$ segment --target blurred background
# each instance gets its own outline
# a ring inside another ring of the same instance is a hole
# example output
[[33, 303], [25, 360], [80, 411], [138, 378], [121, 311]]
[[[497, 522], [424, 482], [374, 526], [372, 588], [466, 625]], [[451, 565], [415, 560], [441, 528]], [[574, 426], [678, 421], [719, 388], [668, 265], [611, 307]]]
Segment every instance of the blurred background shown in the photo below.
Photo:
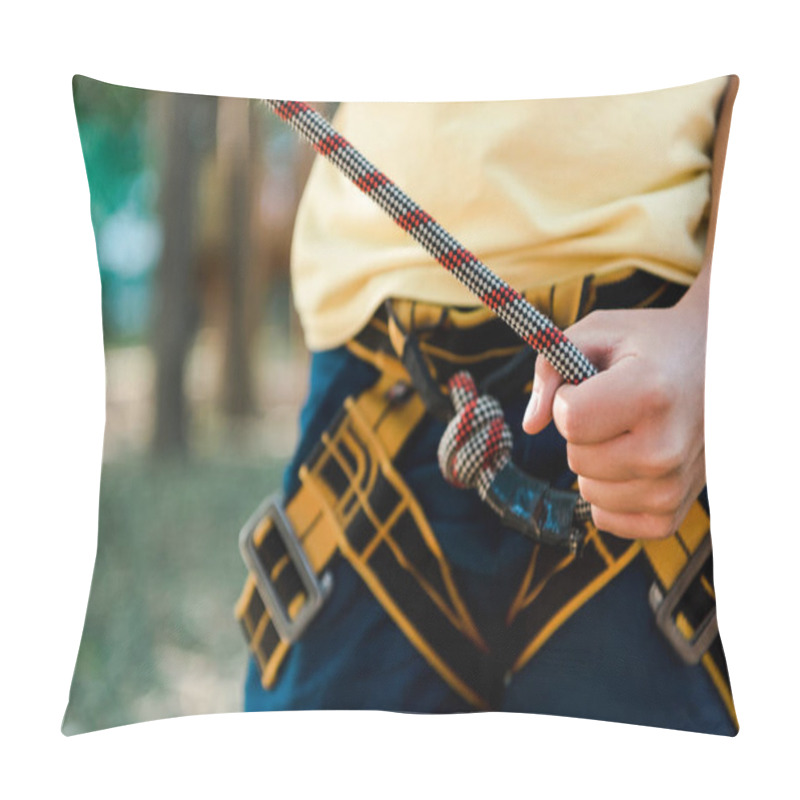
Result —
[[[76, 115], [91, 194], [91, 211], [101, 278], [106, 377], [106, 422], [100, 495], [98, 548], [85, 625], [63, 728], [66, 735], [163, 717], [240, 710], [247, 651], [232, 611], [246, 573], [238, 552], [237, 533], [264, 495], [276, 490], [297, 438], [297, 417], [306, 389], [308, 358], [290, 296], [289, 253], [294, 217], [314, 152], [259, 101], [136, 90], [75, 76], [73, 86]], [[314, 103], [329, 118], [336, 105]]]

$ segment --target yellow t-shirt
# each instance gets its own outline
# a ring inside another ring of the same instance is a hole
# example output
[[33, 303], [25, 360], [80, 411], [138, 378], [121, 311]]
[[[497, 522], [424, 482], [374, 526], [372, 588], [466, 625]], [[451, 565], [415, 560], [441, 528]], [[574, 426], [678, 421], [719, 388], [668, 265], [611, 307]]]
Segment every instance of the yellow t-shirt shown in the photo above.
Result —
[[[634, 266], [687, 285], [701, 269], [706, 233], [714, 118], [728, 78], [723, 77], [691, 85], [647, 93], [589, 98], [453, 103], [353, 103], [340, 106], [333, 124], [368, 159], [499, 276], [520, 291], [581, 276]], [[461, 306], [479, 305], [475, 297], [324, 158], [314, 163], [298, 212], [292, 247], [292, 289], [309, 350], [337, 347], [356, 334], [388, 296]]]

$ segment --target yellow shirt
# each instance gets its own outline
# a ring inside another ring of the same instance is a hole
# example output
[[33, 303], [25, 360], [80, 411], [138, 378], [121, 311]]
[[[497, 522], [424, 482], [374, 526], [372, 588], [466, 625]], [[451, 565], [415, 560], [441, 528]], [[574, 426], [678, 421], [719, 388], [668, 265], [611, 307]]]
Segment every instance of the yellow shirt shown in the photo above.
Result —
[[[592, 273], [600, 274], [634, 266], [687, 285], [701, 269], [706, 233], [715, 114], [728, 78], [723, 77], [691, 85], [646, 93], [589, 98], [461, 103], [356, 103], [341, 105], [332, 124], [368, 159], [491, 269], [519, 291]], [[292, 246], [292, 281], [294, 298], [309, 349], [318, 350], [339, 346], [358, 332], [388, 296], [461, 306], [479, 305], [477, 299], [323, 157], [317, 157], [299, 208]]]

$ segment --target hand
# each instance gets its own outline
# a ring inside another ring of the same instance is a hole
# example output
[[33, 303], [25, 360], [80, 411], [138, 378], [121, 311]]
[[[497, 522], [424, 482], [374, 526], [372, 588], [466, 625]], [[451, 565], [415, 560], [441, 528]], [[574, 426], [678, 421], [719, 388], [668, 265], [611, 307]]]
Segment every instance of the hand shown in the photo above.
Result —
[[568, 465], [578, 476], [580, 494], [591, 504], [593, 521], [598, 528], [626, 538], [662, 538], [674, 533], [705, 484], [704, 421], [704, 390], [708, 278], [705, 274], [673, 309], [644, 309], [594, 312], [564, 332], [601, 371], [578, 386], [564, 385], [562, 377], [542, 358], [537, 359], [532, 396], [522, 426], [528, 434], [538, 433], [552, 420], [567, 442]]

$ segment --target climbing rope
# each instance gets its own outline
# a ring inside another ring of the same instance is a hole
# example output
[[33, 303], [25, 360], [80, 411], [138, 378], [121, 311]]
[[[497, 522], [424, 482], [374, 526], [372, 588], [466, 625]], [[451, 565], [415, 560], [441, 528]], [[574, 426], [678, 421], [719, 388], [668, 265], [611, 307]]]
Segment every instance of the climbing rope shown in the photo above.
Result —
[[523, 296], [495, 274], [424, 211], [333, 128], [328, 121], [308, 105], [302, 102], [267, 100], [266, 104], [281, 118], [303, 135], [318, 153], [326, 157], [360, 189], [371, 198], [445, 268], [516, 332], [518, 336], [546, 359], [568, 383], [577, 384], [596, 373], [594, 366], [566, 337], [562, 331], [526, 300]]
[[[471, 253], [336, 131], [322, 115], [303, 102], [266, 100], [266, 105], [301, 134], [319, 154], [328, 159], [408, 233], [439, 263], [510, 327], [517, 335], [550, 363], [568, 383], [578, 384], [598, 371], [557, 326]], [[458, 486], [475, 488], [484, 500], [494, 477], [510, 458], [512, 437], [498, 402], [488, 395], [478, 396], [473, 379], [466, 373], [459, 373], [450, 380], [451, 397], [456, 413], [445, 433], [439, 449], [440, 466], [446, 479]], [[576, 523], [590, 519], [590, 504], [580, 497], [574, 515]]]
[[[479, 395], [474, 379], [468, 371], [460, 371], [451, 377], [448, 383], [451, 399], [455, 412], [448, 424], [438, 446], [437, 455], [440, 471], [447, 482], [459, 488], [474, 489], [485, 502], [493, 506], [490, 489], [497, 475], [511, 460], [513, 437], [498, 399], [486, 394]], [[591, 505], [579, 496], [574, 510], [573, 523], [581, 523], [591, 520]]]
[[449, 382], [451, 400], [456, 413], [449, 423], [440, 441], [437, 454], [441, 472], [449, 483], [460, 488], [472, 488], [477, 490], [482, 499], [486, 500], [489, 488], [496, 475], [510, 459], [513, 442], [512, 435], [499, 402], [490, 395], [479, 395], [473, 378], [469, 372], [461, 371], [453, 376]]

